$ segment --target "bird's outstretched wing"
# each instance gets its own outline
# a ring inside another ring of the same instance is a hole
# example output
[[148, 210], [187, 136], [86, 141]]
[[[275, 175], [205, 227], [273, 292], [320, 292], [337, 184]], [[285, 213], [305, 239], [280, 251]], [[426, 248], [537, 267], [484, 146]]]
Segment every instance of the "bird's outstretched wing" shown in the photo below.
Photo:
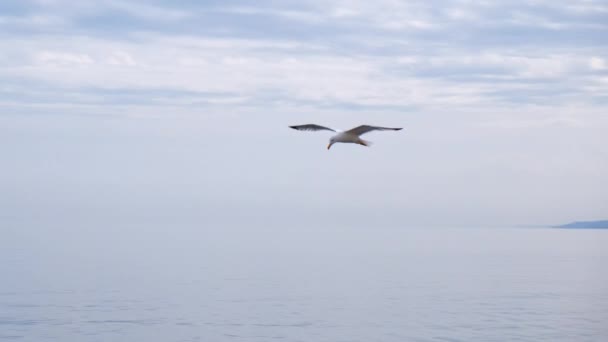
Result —
[[314, 124], [307, 124], [303, 125], [289, 126], [290, 128], [302, 131], [318, 131], [323, 130], [334, 131], [335, 133], [335, 130], [330, 128]]
[[390, 130], [397, 131], [403, 129], [401, 128], [394, 128], [382, 127], [366, 125], [363, 125], [356, 127], [349, 130], [344, 133], [346, 133], [353, 134], [359, 136], [372, 131], [383, 131]]

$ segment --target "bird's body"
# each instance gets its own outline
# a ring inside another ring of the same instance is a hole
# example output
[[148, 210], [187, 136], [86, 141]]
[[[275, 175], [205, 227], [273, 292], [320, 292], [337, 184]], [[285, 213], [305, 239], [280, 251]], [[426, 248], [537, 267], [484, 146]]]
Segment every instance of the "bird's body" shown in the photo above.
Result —
[[355, 143], [360, 144], [365, 146], [369, 146], [369, 142], [366, 141], [360, 138], [358, 135], [345, 132], [338, 131], [338, 134], [334, 135], [331, 139], [335, 142], [346, 143]]
[[330, 142], [327, 148], [329, 149], [335, 143], [354, 143], [366, 146], [370, 146], [371, 142], [361, 139], [360, 136], [366, 133], [376, 130], [381, 131], [390, 130], [397, 131], [403, 128], [393, 128], [374, 126], [366, 125], [362, 125], [346, 131], [343, 131], [322, 126], [314, 124], [305, 124], [307, 125], [288, 126], [291, 128], [302, 131], [315, 131], [326, 130], [338, 133], [330, 138]]

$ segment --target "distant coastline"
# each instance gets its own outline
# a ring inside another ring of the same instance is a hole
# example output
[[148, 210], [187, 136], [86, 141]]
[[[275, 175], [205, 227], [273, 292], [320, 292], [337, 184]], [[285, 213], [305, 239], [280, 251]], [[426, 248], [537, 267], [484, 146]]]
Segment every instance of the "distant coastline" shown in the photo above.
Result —
[[579, 229], [608, 229], [608, 220], [601, 220], [597, 221], [577, 221], [566, 224], [555, 226], [555, 228]]

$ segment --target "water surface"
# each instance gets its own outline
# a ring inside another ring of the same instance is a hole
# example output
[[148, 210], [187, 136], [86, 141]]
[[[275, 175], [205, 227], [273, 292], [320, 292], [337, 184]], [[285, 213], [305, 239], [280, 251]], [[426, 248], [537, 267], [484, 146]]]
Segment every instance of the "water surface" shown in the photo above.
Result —
[[597, 230], [470, 228], [364, 228], [332, 227], [234, 228], [197, 226], [94, 224], [47, 225], [39, 223], [4, 225], [0, 230], [0, 340], [33, 341], [447, 341], [608, 341], [608, 230]]

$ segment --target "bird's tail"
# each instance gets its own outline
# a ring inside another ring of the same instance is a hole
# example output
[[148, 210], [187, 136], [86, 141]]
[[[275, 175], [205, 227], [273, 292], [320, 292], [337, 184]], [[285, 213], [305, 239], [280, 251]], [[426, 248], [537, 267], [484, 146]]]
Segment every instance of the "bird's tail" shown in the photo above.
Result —
[[369, 147], [370, 146], [373, 144], [371, 141], [363, 140], [364, 139], [359, 139], [359, 142], [357, 142], [361, 145]]

